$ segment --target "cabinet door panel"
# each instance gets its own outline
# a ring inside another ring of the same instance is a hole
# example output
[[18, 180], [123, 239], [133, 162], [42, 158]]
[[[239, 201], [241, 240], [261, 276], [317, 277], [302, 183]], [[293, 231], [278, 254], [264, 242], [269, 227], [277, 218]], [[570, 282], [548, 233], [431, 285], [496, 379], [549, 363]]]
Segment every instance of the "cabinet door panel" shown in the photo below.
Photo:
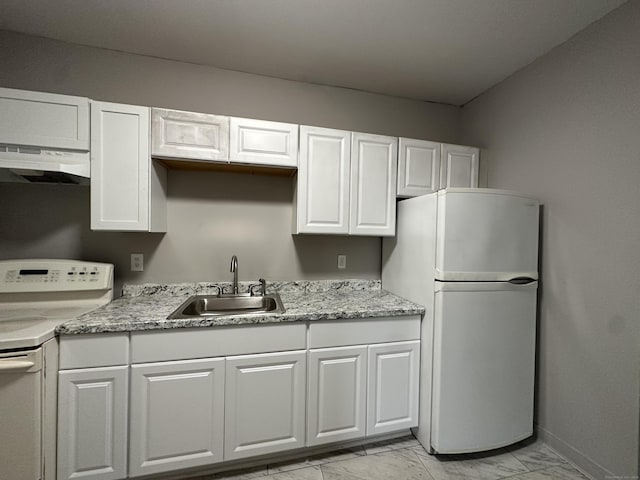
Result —
[[205, 161], [229, 162], [229, 117], [208, 114], [153, 108], [152, 113], [152, 156], [173, 159], [189, 159]]
[[224, 358], [213, 359], [180, 361], [133, 365], [131, 375], [131, 417], [130, 476], [138, 476], [209, 464], [222, 460], [224, 401]]
[[354, 133], [352, 141], [351, 166], [350, 217], [350, 234], [364, 235], [391, 236], [395, 234], [395, 212], [397, 161], [397, 138], [359, 133]]
[[226, 367], [225, 411], [225, 460], [241, 458], [291, 449], [304, 446], [305, 420], [305, 399], [306, 351], [228, 357]]
[[478, 186], [479, 148], [446, 144], [442, 144], [442, 151], [441, 173], [440, 182], [440, 188], [460, 187], [467, 188], [474, 188]]
[[300, 159], [297, 184], [297, 233], [323, 233], [346, 234], [349, 230], [349, 204], [350, 148], [351, 132], [314, 127], [300, 126]]
[[126, 478], [127, 422], [127, 383], [128, 366], [119, 367], [97, 368], [63, 371], [59, 372], [58, 421], [58, 479], [85, 478], [110, 480]]
[[297, 167], [298, 161], [298, 125], [285, 123], [238, 118], [230, 118], [230, 161], [232, 162], [289, 167]]
[[407, 197], [417, 196], [431, 193], [438, 190], [440, 182], [440, 168], [441, 144], [434, 142], [404, 138], [400, 138], [399, 143], [398, 172], [398, 196]]
[[91, 229], [96, 230], [149, 231], [149, 182], [150, 168], [149, 145], [149, 108], [100, 102], [91, 102]]
[[0, 143], [47, 148], [56, 148], [89, 151], [89, 102], [87, 98], [12, 89], [0, 88]]
[[356, 438], [365, 437], [366, 374], [367, 346], [310, 350], [309, 355], [308, 406], [307, 428], [308, 436], [307, 445], [311, 446]]
[[414, 427], [418, 424], [419, 358], [420, 341], [411, 341], [373, 345], [369, 346], [368, 398], [367, 403], [367, 435], [374, 435]]

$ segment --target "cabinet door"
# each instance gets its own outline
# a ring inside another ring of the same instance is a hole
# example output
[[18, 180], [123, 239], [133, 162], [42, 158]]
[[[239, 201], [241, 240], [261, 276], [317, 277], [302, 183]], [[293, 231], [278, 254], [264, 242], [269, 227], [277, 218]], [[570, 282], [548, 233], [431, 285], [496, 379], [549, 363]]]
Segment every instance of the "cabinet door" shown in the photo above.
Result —
[[420, 341], [408, 341], [374, 345], [369, 346], [368, 396], [367, 401], [367, 436], [374, 435], [418, 426], [419, 358]]
[[478, 186], [479, 148], [447, 144], [442, 144], [442, 154], [440, 184], [440, 188], [463, 187], [474, 188]]
[[307, 445], [310, 446], [363, 437], [365, 436], [366, 399], [366, 380], [367, 346], [310, 350], [309, 356], [308, 402], [307, 425]]
[[85, 369], [63, 371], [59, 372], [58, 401], [58, 461], [57, 480], [85, 478], [105, 480], [124, 479], [126, 475], [128, 380], [128, 366]]
[[47, 148], [56, 148], [89, 151], [89, 102], [87, 98], [37, 92], [0, 88], [0, 143]]
[[395, 212], [398, 138], [354, 132], [352, 141], [351, 166], [350, 217], [350, 223], [349, 234], [356, 235], [394, 236], [395, 232]]
[[157, 157], [175, 159], [188, 159], [206, 161], [214, 161], [227, 163], [229, 159], [229, 117], [208, 114], [153, 108], [152, 113], [152, 156]]
[[129, 473], [132, 477], [210, 464], [222, 460], [224, 431], [224, 358], [178, 361], [135, 365], [131, 366], [131, 405]]
[[239, 118], [230, 118], [230, 162], [289, 167], [295, 168], [298, 164], [298, 125], [285, 123]]
[[300, 158], [297, 182], [296, 205], [296, 226], [295, 233], [318, 233], [347, 234], [349, 230], [350, 147], [351, 132], [314, 127], [300, 126]]
[[226, 370], [225, 405], [225, 442], [224, 459], [229, 460], [304, 447], [305, 422], [306, 350], [293, 352], [227, 357]]
[[163, 189], [166, 184], [165, 171], [159, 166], [152, 166], [149, 154], [149, 108], [145, 107], [97, 102], [91, 102], [91, 229], [96, 230], [139, 231], [166, 231], [166, 216], [154, 216], [154, 221], [150, 222], [151, 203], [157, 202], [159, 208], [164, 199]]
[[405, 138], [400, 138], [399, 143], [397, 195], [403, 197], [410, 197], [422, 195], [434, 192], [439, 189], [440, 179], [440, 171], [441, 143]]

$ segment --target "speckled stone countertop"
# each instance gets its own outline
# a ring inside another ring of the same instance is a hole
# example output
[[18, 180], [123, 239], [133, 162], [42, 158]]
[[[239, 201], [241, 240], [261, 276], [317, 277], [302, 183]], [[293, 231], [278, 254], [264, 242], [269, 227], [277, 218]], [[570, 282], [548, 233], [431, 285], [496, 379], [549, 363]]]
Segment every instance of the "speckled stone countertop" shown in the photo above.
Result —
[[[156, 284], [124, 285], [123, 296], [100, 308], [57, 327], [56, 334], [80, 334], [182, 328], [189, 328], [282, 322], [347, 319], [373, 317], [415, 315], [424, 313], [424, 308], [381, 289], [380, 281], [347, 280], [339, 281], [322, 281], [267, 282], [267, 293], [279, 293], [285, 309], [283, 314], [274, 313], [203, 317], [184, 319], [166, 319], [169, 315], [191, 295], [215, 293], [214, 285], [223, 286], [226, 292], [231, 288], [228, 282], [162, 285]], [[250, 282], [240, 282], [239, 291], [246, 291]]]

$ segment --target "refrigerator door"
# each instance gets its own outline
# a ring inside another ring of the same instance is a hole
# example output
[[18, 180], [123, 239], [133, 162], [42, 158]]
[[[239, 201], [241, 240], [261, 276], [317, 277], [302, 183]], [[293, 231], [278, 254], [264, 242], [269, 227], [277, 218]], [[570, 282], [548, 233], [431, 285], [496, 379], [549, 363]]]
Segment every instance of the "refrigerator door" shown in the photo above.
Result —
[[484, 189], [446, 189], [438, 192], [437, 221], [437, 240], [435, 278], [444, 281], [452, 280], [461, 281], [507, 281], [519, 277], [537, 278], [539, 214], [539, 201], [511, 191]]
[[532, 435], [533, 427], [533, 411], [537, 281], [522, 286], [499, 282], [435, 282], [433, 382], [431, 446], [437, 453], [459, 453], [489, 450], [514, 443]]

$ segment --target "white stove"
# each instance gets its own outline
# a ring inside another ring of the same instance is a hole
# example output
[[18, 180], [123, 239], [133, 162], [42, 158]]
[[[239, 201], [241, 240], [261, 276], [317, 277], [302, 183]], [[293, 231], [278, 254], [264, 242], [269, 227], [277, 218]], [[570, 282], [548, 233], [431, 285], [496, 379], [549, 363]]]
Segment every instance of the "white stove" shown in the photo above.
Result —
[[56, 326], [110, 302], [113, 297], [113, 265], [69, 260], [9, 260], [0, 262], [0, 352], [4, 350], [35, 347], [54, 337], [54, 331]]
[[55, 478], [55, 454], [58, 351], [55, 330], [56, 326], [108, 303], [113, 299], [113, 265], [69, 260], [0, 260], [0, 413], [0, 478], [26, 480], [49, 480]]

